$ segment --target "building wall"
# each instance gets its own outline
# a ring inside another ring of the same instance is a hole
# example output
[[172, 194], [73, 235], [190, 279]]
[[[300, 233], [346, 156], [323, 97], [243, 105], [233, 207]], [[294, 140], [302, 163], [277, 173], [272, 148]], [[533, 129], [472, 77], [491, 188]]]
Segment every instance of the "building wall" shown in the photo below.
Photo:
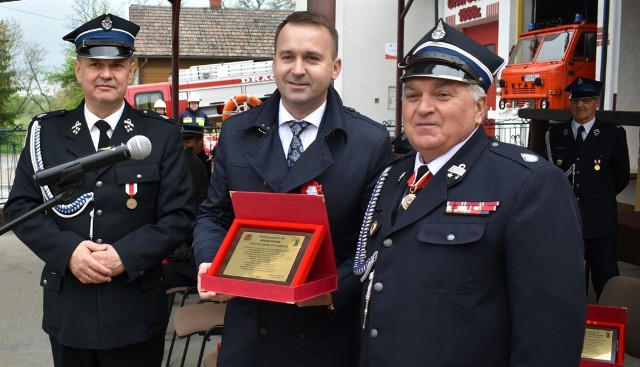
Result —
[[[395, 95], [397, 58], [387, 58], [385, 54], [385, 44], [397, 44], [397, 1], [391, 0], [336, 0], [336, 28], [339, 34], [339, 55], [342, 59], [343, 68], [340, 77], [334, 82], [334, 86], [343, 99], [344, 104], [353, 108], [375, 120], [388, 126], [392, 135], [395, 124]], [[405, 19], [405, 51], [409, 49], [431, 28], [435, 25], [433, 0], [414, 1]], [[306, 10], [307, 0], [296, 0], [296, 10]]]
[[[167, 58], [135, 58], [137, 73], [133, 84], [145, 84], [163, 82], [168, 82], [171, 74], [171, 59], [167, 57]], [[244, 61], [242, 60], [223, 60], [208, 58], [188, 58], [180, 59], [180, 69], [187, 69], [193, 66], [238, 61]], [[256, 59], [253, 61], [261, 61]]]
[[[640, 111], [640, 71], [638, 67], [640, 56], [640, 25], [637, 21], [637, 16], [640, 12], [640, 2], [636, 0], [623, 0], [619, 2], [611, 2], [616, 8], [615, 12], [610, 11], [610, 21], [616, 24], [619, 43], [618, 51], [619, 59], [613, 62], [613, 71], [617, 71], [617, 75], [609, 77], [617, 79], [617, 110], [624, 111]], [[640, 127], [625, 127], [631, 158], [632, 173], [637, 173], [640, 166], [639, 154], [640, 150]], [[635, 180], [640, 184], [640, 180]]]
[[[342, 26], [344, 30], [343, 37], [344, 51], [342, 92], [346, 104], [352, 107], [389, 127], [392, 133], [395, 125], [396, 103], [396, 75], [397, 65], [402, 55], [393, 56], [387, 55], [397, 44], [397, 1], [382, 0], [356, 1], [338, 1], [344, 21]], [[435, 23], [433, 1], [414, 1], [405, 20], [405, 52], [413, 46]], [[363, 48], [363, 40], [369, 41]]]

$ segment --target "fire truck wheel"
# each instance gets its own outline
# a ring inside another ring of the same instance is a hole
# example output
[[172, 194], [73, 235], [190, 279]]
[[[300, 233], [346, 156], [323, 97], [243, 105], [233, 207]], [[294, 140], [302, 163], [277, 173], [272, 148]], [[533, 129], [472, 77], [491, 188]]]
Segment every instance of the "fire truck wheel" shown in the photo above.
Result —
[[231, 98], [225, 103], [222, 114], [222, 121], [224, 121], [237, 113], [243, 112], [255, 107], [263, 102], [255, 96], [247, 94], [240, 94], [242, 95], [237, 95]]

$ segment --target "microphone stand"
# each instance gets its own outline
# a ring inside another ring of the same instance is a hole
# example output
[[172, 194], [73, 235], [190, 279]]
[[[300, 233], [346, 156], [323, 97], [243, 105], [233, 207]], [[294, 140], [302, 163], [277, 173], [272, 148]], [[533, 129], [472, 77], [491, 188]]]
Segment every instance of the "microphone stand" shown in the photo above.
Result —
[[5, 233], [36, 215], [49, 209], [57, 205], [67, 202], [76, 195], [77, 189], [84, 176], [84, 172], [82, 167], [79, 163], [65, 169], [60, 176], [58, 182], [61, 192], [42, 204], [17, 218], [0, 227], [0, 235]]

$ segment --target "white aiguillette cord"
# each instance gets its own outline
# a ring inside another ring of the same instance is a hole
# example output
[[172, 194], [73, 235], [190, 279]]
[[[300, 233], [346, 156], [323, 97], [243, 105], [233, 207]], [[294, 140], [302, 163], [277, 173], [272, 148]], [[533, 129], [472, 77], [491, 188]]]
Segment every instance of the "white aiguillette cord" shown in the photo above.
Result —
[[368, 234], [372, 224], [375, 208], [383, 186], [391, 166], [384, 170], [375, 186], [364, 217], [362, 226], [359, 235], [357, 249], [354, 261], [353, 271], [357, 275], [361, 276], [360, 280], [363, 282], [369, 277], [369, 283], [365, 299], [365, 307], [362, 327], [365, 328], [369, 302], [371, 297], [371, 291], [374, 272], [372, 270], [376, 260], [378, 252], [374, 252], [371, 257], [367, 259], [366, 254], [366, 250]]

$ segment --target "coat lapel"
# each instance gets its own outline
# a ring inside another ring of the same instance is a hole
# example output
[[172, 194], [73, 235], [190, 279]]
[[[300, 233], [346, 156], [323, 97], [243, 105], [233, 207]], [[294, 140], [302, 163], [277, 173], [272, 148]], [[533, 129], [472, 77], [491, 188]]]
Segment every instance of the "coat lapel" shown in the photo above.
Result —
[[400, 207], [400, 203], [406, 192], [408, 186], [406, 182], [412, 173], [413, 167], [413, 163], [403, 178], [401, 183], [398, 184], [394, 196], [395, 204], [397, 212], [395, 219], [391, 228], [391, 232], [397, 231], [411, 224], [430, 213], [442, 203], [446, 200], [447, 191], [444, 176], [442, 171], [438, 172], [430, 181], [427, 186], [418, 192], [416, 198], [406, 210]]
[[[125, 108], [114, 130], [110, 140], [109, 145], [113, 147], [128, 143], [129, 139], [135, 135], [140, 130], [135, 128], [135, 118], [133, 109], [125, 101]], [[113, 166], [109, 165], [96, 170], [96, 177], [98, 177]]]
[[270, 126], [269, 131], [262, 130], [264, 135], [253, 145], [248, 148], [243, 154], [245, 158], [251, 165], [256, 172], [271, 189], [275, 192], [283, 192], [280, 188], [282, 180], [287, 174], [288, 168], [282, 148], [282, 144], [280, 140], [275, 122], [271, 121], [268, 126]]
[[340, 108], [341, 104], [336, 91], [330, 88], [328, 95], [326, 111], [321, 123], [316, 139], [305, 150], [301, 157], [291, 169], [287, 165], [281, 141], [278, 132], [278, 112], [280, 97], [278, 90], [274, 93], [255, 120], [250, 129], [257, 129], [265, 135], [243, 153], [246, 159], [269, 186], [276, 192], [289, 192], [316, 178], [334, 164], [329, 146], [326, 139], [333, 138], [336, 130], [343, 130], [344, 123]]
[[95, 152], [95, 148], [86, 122], [84, 116], [84, 104], [81, 104], [79, 107], [69, 112], [64, 127], [66, 139], [68, 140], [67, 149], [74, 157], [78, 158]]
[[134, 110], [129, 105], [125, 103], [125, 108], [121, 117], [111, 137], [109, 146], [118, 146], [122, 144], [126, 144], [128, 140], [139, 133], [139, 127], [136, 127], [135, 120]]
[[[464, 180], [483, 150], [487, 148], [488, 140], [482, 128], [478, 128], [472, 136], [467, 142], [438, 172], [430, 181], [425, 188], [419, 191], [416, 197], [407, 210], [400, 215], [397, 215], [395, 222], [387, 222], [392, 223], [390, 232], [394, 232], [406, 227], [426, 216], [441, 206], [448, 199], [448, 192], [450, 188], [460, 183]], [[392, 196], [396, 202], [389, 204], [399, 206], [400, 201], [407, 187], [406, 181], [412, 172], [414, 160], [410, 160], [410, 166], [405, 168], [407, 172], [402, 180], [403, 182], [396, 187]], [[396, 210], [404, 210], [400, 208]]]

